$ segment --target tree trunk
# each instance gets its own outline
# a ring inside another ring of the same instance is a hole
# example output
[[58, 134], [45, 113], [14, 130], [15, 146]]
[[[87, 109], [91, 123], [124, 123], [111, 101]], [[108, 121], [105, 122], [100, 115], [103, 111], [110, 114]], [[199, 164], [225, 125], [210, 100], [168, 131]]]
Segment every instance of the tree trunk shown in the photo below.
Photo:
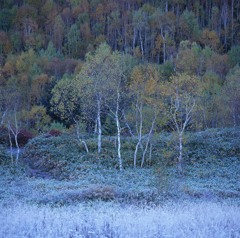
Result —
[[101, 121], [101, 103], [99, 98], [97, 101], [97, 115], [98, 131], [98, 154], [102, 153], [101, 152], [101, 138], [102, 134]]
[[182, 152], [183, 148], [182, 141], [183, 137], [182, 139], [182, 133], [180, 133], [179, 136], [179, 156], [178, 165], [179, 171], [181, 174], [183, 170], [182, 167], [182, 163], [183, 159]]
[[[142, 103], [140, 103], [140, 107], [137, 102], [136, 109], [136, 130], [138, 133], [138, 141], [135, 148], [134, 157], [134, 168], [136, 168], [137, 160], [137, 154], [139, 146], [142, 146], [142, 142], [141, 144], [142, 138], [142, 127], [143, 123], [142, 112]], [[137, 112], [139, 112], [139, 121], [140, 119], [139, 125], [139, 129], [138, 126], [137, 120], [138, 120], [137, 116]]]
[[16, 147], [17, 149], [15, 162], [17, 166], [19, 160], [19, 156], [20, 150], [17, 137], [18, 136], [18, 132], [16, 132], [14, 136]]
[[152, 159], [152, 147], [153, 147], [152, 143], [150, 143], [149, 156], [149, 160], [148, 158], [149, 164], [150, 165], [151, 165]]
[[12, 166], [14, 164], [13, 153], [13, 148], [12, 144], [11, 135], [10, 129], [8, 126], [8, 133], [10, 148], [10, 152], [11, 162]]
[[136, 42], [136, 31], [135, 26], [133, 30], [133, 35], [132, 46], [132, 50], [134, 50]]
[[140, 140], [139, 140], [135, 148], [134, 157], [134, 168], [136, 168], [137, 160], [137, 156], [138, 148], [141, 142]]
[[117, 152], [118, 154], [119, 168], [121, 172], [123, 168], [122, 166], [121, 149], [121, 131], [119, 119], [119, 102], [120, 94], [121, 93], [117, 92], [117, 101], [116, 108], [115, 117], [117, 129]]
[[73, 119], [77, 127], [77, 138], [79, 143], [81, 144], [81, 142], [84, 146], [87, 153], [89, 152], [86, 142], [80, 138], [80, 127], [78, 122], [76, 121], [78, 120]]
[[142, 62], [144, 59], [144, 54], [143, 41], [141, 31], [139, 31], [140, 43], [141, 48]]
[[117, 133], [117, 150], [118, 154], [119, 166], [120, 171], [122, 171], [123, 167], [122, 166], [121, 149], [121, 140], [120, 127], [119, 118], [117, 112], [116, 113], [116, 117]]
[[14, 164], [13, 157], [13, 148], [11, 138], [11, 132], [14, 137], [14, 140], [17, 150], [16, 152], [15, 163], [17, 165], [19, 160], [19, 156], [20, 150], [18, 142], [18, 137], [17, 139], [19, 132], [19, 131], [17, 119], [16, 113], [15, 111], [14, 120], [15, 128], [12, 127], [9, 121], [8, 124], [9, 138], [10, 146], [10, 150], [12, 162], [12, 164]]
[[142, 156], [141, 166], [142, 168], [145, 161], [145, 156], [148, 149], [148, 147], [150, 140], [154, 127], [156, 119], [156, 114], [152, 122], [152, 123], [148, 136], [145, 148]]

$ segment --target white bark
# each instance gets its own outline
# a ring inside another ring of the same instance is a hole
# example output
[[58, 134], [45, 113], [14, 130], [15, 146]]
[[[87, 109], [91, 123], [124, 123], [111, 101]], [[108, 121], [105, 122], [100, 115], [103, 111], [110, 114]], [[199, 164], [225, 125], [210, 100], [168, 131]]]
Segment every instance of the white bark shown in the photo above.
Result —
[[99, 97], [97, 100], [97, 117], [98, 133], [98, 154], [102, 153], [101, 152], [102, 143], [101, 142], [102, 133], [101, 120], [101, 102]]
[[3, 125], [4, 121], [5, 116], [6, 118], [7, 111], [8, 110], [4, 111], [3, 115], [2, 116], [0, 125]]
[[9, 139], [10, 147], [10, 151], [12, 162], [12, 164], [14, 164], [13, 155], [13, 148], [11, 138], [11, 132], [14, 137], [14, 141], [16, 146], [17, 152], [16, 150], [15, 164], [17, 165], [19, 160], [20, 148], [19, 149], [18, 137], [19, 131], [17, 118], [16, 114], [16, 110], [14, 113], [14, 129], [12, 126], [9, 120], [8, 123]]
[[[143, 122], [142, 111], [143, 107], [142, 103], [138, 104], [138, 101], [136, 104], [136, 129], [138, 136], [138, 141], [135, 148], [134, 157], [134, 168], [136, 168], [137, 160], [137, 154], [139, 146], [142, 146], [142, 132]], [[139, 115], [139, 127], [138, 124], [138, 113]]]
[[141, 164], [141, 167], [143, 167], [145, 160], [145, 156], [147, 152], [151, 137], [155, 124], [156, 120], [156, 115], [157, 117], [156, 112], [154, 118], [155, 119], [153, 119], [151, 127], [148, 134], [146, 143], [145, 148], [143, 152]]
[[140, 43], [141, 49], [142, 61], [144, 58], [144, 54], [143, 41], [141, 31], [139, 31]]
[[[183, 136], [186, 128], [191, 118], [191, 114], [194, 108], [195, 104], [195, 99], [191, 98], [191, 96], [189, 96], [185, 95], [184, 101], [183, 103], [179, 97], [178, 92], [177, 92], [175, 96], [175, 99], [172, 99], [171, 103], [171, 107], [170, 112], [171, 110], [172, 120], [176, 131], [177, 131], [179, 143], [179, 153], [178, 162], [179, 172], [182, 173], [183, 151]], [[180, 110], [183, 110], [185, 117], [184, 119], [180, 118], [177, 117], [178, 114]], [[179, 104], [183, 104], [182, 106]]]
[[149, 165], [151, 165], [152, 157], [152, 147], [153, 147], [152, 143], [150, 143], [149, 156]]
[[77, 138], [79, 143], [84, 145], [85, 149], [87, 153], [89, 152], [88, 147], [85, 141], [81, 139], [80, 134], [80, 126], [78, 121], [74, 118], [75, 119], [73, 119], [76, 125], [77, 129]]
[[122, 112], [124, 121], [127, 128], [131, 136], [134, 137], [134, 135], [131, 128], [128, 123], [127, 118], [126, 120], [126, 115], [125, 115], [124, 111]]
[[183, 138], [182, 137], [182, 133], [180, 133], [179, 138], [179, 162], [178, 160], [179, 164], [179, 172], [182, 173], [183, 169], [182, 168], [182, 164], [183, 158], [182, 154], [183, 150], [182, 152], [183, 148], [183, 143], [182, 145], [183, 141], [182, 143]]
[[115, 120], [117, 129], [117, 134], [116, 138], [117, 146], [114, 147], [117, 147], [117, 153], [119, 166], [119, 170], [122, 171], [123, 167], [122, 163], [121, 150], [121, 129], [119, 116], [120, 112], [120, 80], [117, 85], [116, 94], [116, 102], [114, 104], [116, 108], [115, 107], [115, 111], [111, 109], [111, 106], [109, 106], [109, 109], [113, 116]]
[[121, 149], [121, 131], [119, 119], [118, 112], [118, 108], [116, 111], [116, 117], [115, 115], [117, 130], [117, 150], [118, 154], [119, 168], [121, 172], [123, 168], [122, 164]]
[[8, 127], [8, 134], [10, 146], [10, 151], [11, 163], [13, 166], [14, 162], [13, 153], [13, 149], [11, 137], [11, 132], [9, 126]]

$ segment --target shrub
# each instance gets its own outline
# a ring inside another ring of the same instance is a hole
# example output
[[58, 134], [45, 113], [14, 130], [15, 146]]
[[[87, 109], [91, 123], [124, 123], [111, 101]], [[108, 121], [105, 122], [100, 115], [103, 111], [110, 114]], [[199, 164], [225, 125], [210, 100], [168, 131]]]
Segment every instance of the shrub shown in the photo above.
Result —
[[107, 186], [97, 186], [90, 188], [84, 191], [83, 195], [86, 200], [100, 200], [107, 201], [115, 199], [116, 193], [113, 188], [114, 187]]
[[7, 152], [6, 154], [7, 149], [6, 147], [0, 144], [0, 165], [4, 165], [9, 163], [10, 162], [10, 158], [7, 154]]
[[9, 139], [8, 136], [8, 132], [7, 128], [6, 128], [2, 126], [0, 126], [0, 144], [7, 144]]
[[32, 139], [33, 137], [32, 133], [31, 133], [25, 129], [21, 129], [18, 135], [18, 142], [20, 147], [21, 145], [21, 147], [26, 145], [28, 142], [28, 141]]
[[51, 136], [58, 136], [62, 135], [62, 132], [56, 129], [53, 129], [51, 130], [47, 133]]

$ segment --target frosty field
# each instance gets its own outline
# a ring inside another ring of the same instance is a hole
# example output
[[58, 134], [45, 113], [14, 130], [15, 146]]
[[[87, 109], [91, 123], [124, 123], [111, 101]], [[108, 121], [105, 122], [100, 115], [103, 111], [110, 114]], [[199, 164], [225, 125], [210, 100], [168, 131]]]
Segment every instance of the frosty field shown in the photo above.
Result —
[[186, 145], [184, 175], [179, 175], [171, 153], [171, 147], [167, 146], [168, 137], [159, 139], [151, 166], [132, 168], [132, 147], [133, 141], [125, 141], [124, 148], [125, 168], [121, 172], [115, 168], [115, 161], [112, 157], [114, 145], [105, 138], [105, 151], [101, 158], [96, 158], [94, 151], [96, 144], [91, 138], [88, 142], [92, 147], [93, 152], [87, 155], [74, 144], [74, 139], [67, 135], [59, 137], [42, 137], [34, 139], [25, 148], [25, 153], [21, 159], [22, 162], [17, 167], [3, 162], [0, 167], [0, 238], [121, 238], [240, 238], [240, 163], [239, 130], [230, 130], [197, 133], [189, 137]]
[[43, 237], [59, 238], [74, 237], [94, 238], [97, 237], [117, 237], [125, 238], [129, 237], [150, 238], [172, 237], [185, 238], [189, 237], [214, 238], [236, 238], [240, 237], [240, 210], [239, 206], [208, 202], [196, 202], [168, 203], [162, 206], [152, 207], [138, 207], [131, 205], [124, 205], [109, 203], [96, 202], [94, 203], [85, 203], [75, 206], [52, 207], [48, 206], [25, 205], [23, 204], [1, 206], [0, 219], [0, 237], [8, 238]]

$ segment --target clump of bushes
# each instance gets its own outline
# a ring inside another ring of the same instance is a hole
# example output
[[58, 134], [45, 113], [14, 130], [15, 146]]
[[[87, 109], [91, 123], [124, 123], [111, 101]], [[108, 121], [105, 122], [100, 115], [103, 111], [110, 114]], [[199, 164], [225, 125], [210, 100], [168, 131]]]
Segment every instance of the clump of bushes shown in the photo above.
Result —
[[240, 157], [240, 128], [226, 128], [224, 129], [211, 129], [201, 132], [193, 133], [189, 135], [187, 141], [186, 145], [185, 156], [191, 160], [205, 161], [203, 159], [212, 158], [237, 157]]
[[78, 154], [77, 144], [75, 140], [71, 137], [67, 135], [59, 136], [50, 136], [47, 134], [42, 136], [35, 138], [29, 142], [26, 146], [22, 155], [22, 159], [28, 166], [30, 170], [30, 175], [33, 176], [42, 177], [40, 176], [46, 177], [46, 176], [54, 178], [62, 178], [64, 175], [64, 169], [69, 162], [75, 159]]
[[8, 143], [9, 140], [8, 135], [8, 131], [6, 127], [0, 126], [0, 144], [4, 144]]
[[7, 150], [5, 146], [0, 144], [0, 165], [4, 165], [9, 163], [10, 161], [10, 157], [7, 155], [6, 150]]
[[56, 129], [53, 129], [51, 130], [47, 133], [51, 136], [58, 136], [62, 135], [62, 132]]
[[92, 187], [84, 191], [83, 196], [85, 199], [86, 200], [100, 200], [107, 201], [115, 199], [116, 193], [113, 187], [109, 186], [94, 186], [96, 187]]
[[21, 147], [25, 146], [28, 142], [30, 140], [34, 137], [33, 134], [25, 129], [21, 129], [18, 135], [18, 142], [20, 147]]

